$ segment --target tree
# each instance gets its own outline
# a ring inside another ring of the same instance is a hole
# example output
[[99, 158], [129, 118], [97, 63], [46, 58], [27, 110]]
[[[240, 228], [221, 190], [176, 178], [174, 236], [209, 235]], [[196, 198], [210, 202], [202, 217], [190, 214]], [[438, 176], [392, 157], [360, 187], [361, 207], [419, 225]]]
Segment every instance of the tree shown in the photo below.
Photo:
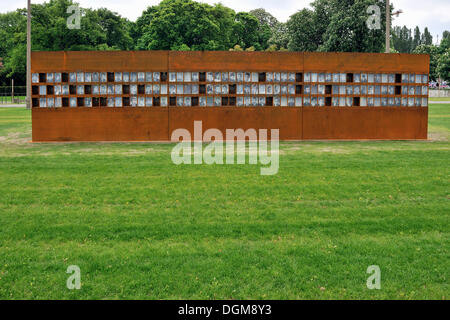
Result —
[[281, 29], [280, 27], [281, 23], [272, 15], [262, 8], [261, 8], [250, 11], [249, 13], [257, 18], [259, 23], [258, 31], [259, 37], [258, 41], [262, 49], [268, 50], [266, 49], [270, 46], [274, 44], [278, 46], [286, 45], [288, 43], [282, 43], [276, 40], [275, 36], [280, 36], [279, 32]]
[[188, 47], [193, 50], [226, 50], [235, 44], [232, 40], [232, 31], [234, 20], [234, 11], [221, 5], [212, 6], [190, 0], [164, 0], [158, 5], [147, 9], [142, 16], [138, 19], [136, 29], [141, 33], [139, 38], [135, 40], [137, 44], [137, 49], [144, 50], [175, 50], [182, 47]]
[[432, 45], [433, 43], [433, 38], [427, 27], [425, 27], [424, 32], [422, 35], [421, 39], [421, 43], [427, 45]]
[[259, 41], [258, 31], [259, 27], [259, 23], [258, 19], [254, 16], [248, 13], [244, 12], [240, 12], [236, 14], [235, 23], [233, 27], [233, 32], [236, 38], [235, 42], [243, 48], [247, 48], [254, 47], [258, 50], [263, 49]]
[[413, 52], [413, 53], [418, 54], [426, 54], [430, 55], [430, 78], [433, 80], [437, 80], [439, 77], [437, 70], [438, 63], [440, 55], [440, 48], [433, 45], [419, 45]]
[[450, 48], [447, 48], [439, 57], [437, 63], [436, 73], [439, 75], [440, 79], [448, 81], [450, 80]]
[[412, 50], [413, 50], [418, 47], [418, 46], [422, 44], [421, 39], [421, 34], [420, 30], [418, 26], [416, 26], [414, 30], [413, 45]]
[[314, 26], [314, 11], [307, 9], [303, 9], [291, 16], [287, 23], [289, 38], [288, 49], [292, 51], [316, 51], [322, 43], [321, 39], [318, 39], [318, 34]]
[[[288, 22], [289, 44], [289, 50], [320, 51], [370, 52], [378, 52], [382, 51], [384, 42], [385, 6], [381, 5], [379, 1], [369, 0], [315, 0], [311, 5], [314, 10], [304, 9], [291, 16]], [[380, 12], [380, 29], [371, 29], [367, 27], [367, 21], [369, 17], [367, 13], [367, 8], [374, 4], [379, 4]]]
[[441, 48], [446, 49], [450, 48], [450, 31], [444, 31], [443, 34], [443, 36], [440, 44]]
[[392, 40], [393, 46], [398, 52], [403, 53], [411, 53], [412, 51], [412, 45], [413, 41], [411, 33], [411, 30], [405, 26], [401, 27], [397, 26], [393, 28], [392, 36]]

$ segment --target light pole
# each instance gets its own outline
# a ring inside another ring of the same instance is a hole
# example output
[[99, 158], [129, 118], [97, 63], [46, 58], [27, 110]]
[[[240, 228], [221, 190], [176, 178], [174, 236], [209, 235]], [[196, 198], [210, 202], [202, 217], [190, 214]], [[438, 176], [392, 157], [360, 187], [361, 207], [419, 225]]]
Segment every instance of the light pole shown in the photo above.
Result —
[[386, 46], [385, 44], [386, 49], [386, 53], [390, 53], [390, 36], [391, 22], [390, 5], [390, 1], [388, 0], [386, 0]]
[[392, 13], [392, 15], [391, 16], [390, 9], [390, 1], [388, 0], [386, 0], [386, 43], [385, 45], [386, 49], [386, 53], [390, 53], [390, 44], [391, 24], [391, 18], [394, 14], [395, 15], [398, 17], [403, 12], [402, 10], [398, 10], [398, 11]]
[[29, 109], [31, 108], [31, 0], [27, 0], [27, 64], [26, 85], [26, 108]]

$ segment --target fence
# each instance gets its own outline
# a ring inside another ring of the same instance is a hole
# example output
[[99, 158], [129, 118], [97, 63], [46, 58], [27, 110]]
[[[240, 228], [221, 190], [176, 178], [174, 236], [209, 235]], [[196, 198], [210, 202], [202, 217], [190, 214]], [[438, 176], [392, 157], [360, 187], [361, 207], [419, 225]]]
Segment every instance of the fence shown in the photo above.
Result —
[[26, 86], [13, 86], [15, 87], [7, 86], [3, 86], [1, 87], [0, 88], [0, 104], [24, 104], [26, 101]]
[[429, 91], [429, 97], [432, 98], [449, 98], [450, 101], [450, 89], [442, 89], [440, 90], [436, 89], [432, 89], [430, 90]]

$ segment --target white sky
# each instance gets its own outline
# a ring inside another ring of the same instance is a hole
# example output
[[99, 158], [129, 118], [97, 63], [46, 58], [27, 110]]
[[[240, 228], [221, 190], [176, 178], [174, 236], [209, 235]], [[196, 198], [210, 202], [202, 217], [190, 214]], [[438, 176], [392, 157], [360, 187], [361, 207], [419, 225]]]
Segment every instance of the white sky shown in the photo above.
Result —
[[[393, 24], [402, 26], [405, 25], [412, 28], [418, 25], [422, 32], [425, 27], [428, 27], [433, 36], [435, 42], [437, 34], [441, 39], [443, 30], [450, 30], [450, 0], [392, 0], [395, 9], [402, 9], [404, 13], [394, 20]], [[198, 0], [196, 1], [212, 4], [219, 2], [237, 11], [249, 11], [253, 9], [262, 7], [279, 19], [284, 22], [294, 13], [301, 9], [309, 6], [310, 0]], [[135, 21], [148, 6], [158, 4], [161, 0], [75, 0], [83, 7], [94, 8], [105, 7], [120, 14], [129, 19]], [[14, 10], [21, 7], [26, 7], [26, 0], [2, 0], [0, 6], [0, 12], [5, 12]], [[32, 3], [42, 3], [46, 0], [32, 0]]]

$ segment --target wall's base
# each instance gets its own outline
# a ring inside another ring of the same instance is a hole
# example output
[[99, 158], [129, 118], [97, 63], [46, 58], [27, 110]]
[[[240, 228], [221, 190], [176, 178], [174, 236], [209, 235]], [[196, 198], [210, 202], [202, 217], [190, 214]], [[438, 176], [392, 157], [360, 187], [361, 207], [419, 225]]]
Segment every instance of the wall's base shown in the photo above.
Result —
[[53, 109], [37, 108], [32, 109], [32, 142], [95, 141], [143, 142], [148, 141], [170, 141], [173, 131], [177, 129], [187, 129], [194, 140], [194, 121], [202, 121], [203, 132], [212, 128], [218, 129], [225, 135], [227, 129], [280, 129], [280, 140], [290, 141], [301, 140], [426, 140], [428, 128], [428, 108], [414, 107], [307, 107], [300, 108], [288, 107], [259, 107], [255, 108], [241, 107], [188, 107], [153, 108], [57, 108]]

